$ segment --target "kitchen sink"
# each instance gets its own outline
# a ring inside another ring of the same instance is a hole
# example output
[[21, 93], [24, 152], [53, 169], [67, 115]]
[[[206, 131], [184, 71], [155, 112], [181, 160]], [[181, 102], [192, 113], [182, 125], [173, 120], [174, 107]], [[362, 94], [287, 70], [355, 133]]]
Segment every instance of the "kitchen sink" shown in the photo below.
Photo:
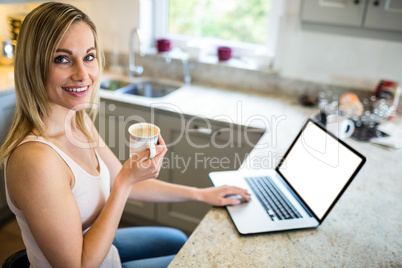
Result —
[[146, 97], [151, 98], [156, 98], [165, 96], [171, 93], [181, 87], [176, 84], [163, 82], [156, 80], [143, 80], [136, 82], [131, 82], [116, 80], [106, 80], [101, 83], [100, 88], [108, 90], [113, 91], [119, 94], [127, 94]]

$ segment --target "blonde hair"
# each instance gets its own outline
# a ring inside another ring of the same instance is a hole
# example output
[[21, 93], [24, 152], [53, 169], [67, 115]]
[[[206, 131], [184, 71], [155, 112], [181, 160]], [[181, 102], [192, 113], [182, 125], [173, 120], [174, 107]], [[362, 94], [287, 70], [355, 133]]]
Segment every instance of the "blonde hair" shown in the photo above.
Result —
[[[16, 109], [14, 119], [9, 133], [0, 151], [0, 163], [2, 163], [4, 158], [8, 155], [35, 129], [40, 136], [46, 137], [45, 132], [46, 131], [43, 118], [49, 115], [51, 111], [48, 101], [48, 97], [45, 89], [49, 69], [58, 45], [72, 23], [83, 21], [91, 28], [94, 36], [96, 53], [99, 66], [99, 74], [101, 75], [103, 68], [104, 56], [100, 46], [95, 25], [85, 13], [73, 6], [68, 4], [55, 2], [48, 2], [39, 6], [30, 12], [25, 18], [21, 27], [17, 42], [14, 71], [15, 75]], [[92, 142], [93, 140], [85, 124], [86, 110], [81, 110], [76, 113], [76, 122], [78, 126]], [[98, 88], [99, 90], [99, 78], [96, 82], [91, 98], [91, 103], [95, 104], [99, 104]], [[94, 121], [97, 112], [94, 108], [88, 111]]]

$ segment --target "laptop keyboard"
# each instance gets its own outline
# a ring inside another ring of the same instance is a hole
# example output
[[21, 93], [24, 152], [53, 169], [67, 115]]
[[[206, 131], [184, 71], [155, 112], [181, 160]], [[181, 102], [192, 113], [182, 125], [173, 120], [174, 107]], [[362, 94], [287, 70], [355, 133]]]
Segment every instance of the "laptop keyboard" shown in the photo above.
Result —
[[299, 218], [303, 218], [300, 214], [274, 183], [270, 177], [252, 177], [250, 178], [245, 178], [247, 182], [265, 209], [272, 220], [276, 218], [280, 220], [285, 220]]

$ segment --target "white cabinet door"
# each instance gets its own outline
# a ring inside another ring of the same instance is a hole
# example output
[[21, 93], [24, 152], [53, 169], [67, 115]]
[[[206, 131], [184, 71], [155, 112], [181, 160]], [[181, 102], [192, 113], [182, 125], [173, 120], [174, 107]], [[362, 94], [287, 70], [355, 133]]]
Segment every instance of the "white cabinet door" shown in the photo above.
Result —
[[364, 26], [367, 28], [377, 29], [381, 30], [385, 30], [402, 31], [402, 0], [369, 0], [368, 3], [367, 13]]
[[302, 21], [320, 23], [324, 23], [336, 25], [361, 27], [362, 23], [365, 5], [365, 0], [304, 0], [302, 4], [301, 13], [301, 17]]
[[362, 30], [366, 29], [377, 30], [385, 30], [402, 32], [402, 0], [302, 0], [301, 12], [300, 14], [302, 22], [317, 23], [323, 25], [327, 24], [329, 25], [346, 26], [359, 28]]

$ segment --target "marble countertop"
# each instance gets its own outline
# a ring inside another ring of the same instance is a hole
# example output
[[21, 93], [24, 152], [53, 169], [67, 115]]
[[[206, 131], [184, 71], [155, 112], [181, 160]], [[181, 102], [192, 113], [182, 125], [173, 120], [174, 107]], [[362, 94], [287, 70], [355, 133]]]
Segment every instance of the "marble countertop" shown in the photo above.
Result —
[[[388, 150], [370, 143], [362, 142], [350, 138], [345, 141], [368, 158], [365, 165], [325, 220], [317, 229], [263, 234], [243, 236], [238, 233], [225, 208], [212, 208], [194, 231], [169, 267], [398, 267], [402, 266], [402, 214], [399, 207], [402, 200], [402, 149]], [[255, 157], [266, 157], [269, 167], [274, 167], [276, 163], [269, 163], [270, 159], [279, 158], [284, 152], [298, 131], [301, 124], [309, 115], [295, 106], [295, 114], [286, 113], [287, 117], [277, 125], [276, 132], [272, 134], [266, 133], [259, 143], [270, 144], [269, 148], [257, 148], [253, 150], [248, 159]], [[395, 124], [398, 134], [402, 138], [402, 123], [399, 119]], [[242, 168], [265, 168], [249, 165], [247, 158]], [[273, 115], [280, 115], [273, 111]]]
[[[292, 117], [300, 118], [300, 114], [312, 114], [316, 112], [316, 108], [304, 107], [298, 104], [297, 96], [284, 95], [279, 92], [275, 94], [271, 92], [263, 93], [259, 92], [237, 91], [232, 91], [191, 84], [191, 85], [181, 84], [181, 88], [161, 98], [152, 98], [123, 94], [115, 94], [115, 92], [104, 90], [100, 90], [100, 97], [127, 103], [153, 107], [154, 108], [168, 110], [183, 114], [202, 117], [231, 123], [269, 129], [272, 121], [276, 121], [274, 117]], [[116, 75], [109, 73], [105, 73], [105, 79], [127, 79], [127, 77]], [[138, 81], [150, 79], [145, 77], [131, 78], [131, 81]], [[177, 81], [161, 80], [167, 83], [178, 83]]]

